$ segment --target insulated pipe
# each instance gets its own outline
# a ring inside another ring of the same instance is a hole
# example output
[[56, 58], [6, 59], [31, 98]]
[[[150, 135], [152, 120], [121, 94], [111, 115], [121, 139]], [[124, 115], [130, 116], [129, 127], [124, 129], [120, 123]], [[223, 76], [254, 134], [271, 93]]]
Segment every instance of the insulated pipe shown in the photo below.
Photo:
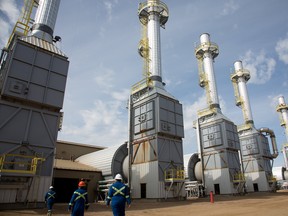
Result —
[[36, 13], [35, 19], [35, 23], [32, 27], [32, 31], [31, 35], [36, 37], [47, 41], [51, 43], [53, 42], [53, 33], [59, 8], [60, 2], [60, 0], [40, 0], [39, 2], [39, 6]]
[[242, 61], [236, 61], [234, 64], [235, 71], [232, 77], [232, 79], [235, 79], [238, 86], [239, 94], [241, 102], [241, 107], [243, 112], [244, 120], [245, 118], [245, 123], [252, 123], [253, 125], [253, 119], [251, 109], [250, 102], [247, 89], [246, 83], [250, 78], [250, 73], [248, 70], [244, 70], [242, 65]]
[[203, 69], [206, 75], [206, 81], [208, 86], [209, 92], [206, 93], [209, 95], [209, 100], [211, 100], [210, 105], [209, 103], [210, 106], [220, 108], [215, 77], [214, 71], [214, 67], [213, 65], [214, 59], [218, 54], [218, 49], [217, 45], [211, 43], [210, 40], [210, 35], [207, 33], [205, 33], [200, 36], [200, 45], [197, 47], [196, 52], [196, 56], [199, 60], [200, 57], [202, 61], [203, 59]]
[[272, 130], [268, 128], [262, 128], [259, 130], [262, 134], [263, 132], [269, 135], [271, 140], [272, 147], [273, 153], [271, 156], [274, 158], [276, 158], [278, 155], [279, 154], [277, 149], [276, 138], [273, 130]]

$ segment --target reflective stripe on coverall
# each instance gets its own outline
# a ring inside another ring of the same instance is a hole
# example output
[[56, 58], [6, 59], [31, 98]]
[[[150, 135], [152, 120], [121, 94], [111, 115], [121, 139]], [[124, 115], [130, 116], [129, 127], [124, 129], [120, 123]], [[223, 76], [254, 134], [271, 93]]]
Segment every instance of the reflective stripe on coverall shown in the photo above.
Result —
[[84, 210], [89, 206], [88, 201], [87, 191], [84, 189], [80, 188], [75, 191], [72, 196], [69, 204], [69, 208], [70, 210], [72, 207], [72, 211], [71, 216], [84, 216]]
[[125, 216], [125, 207], [126, 201], [129, 206], [131, 202], [131, 201], [128, 188], [126, 185], [119, 181], [116, 181], [109, 189], [108, 196], [106, 202], [107, 205], [109, 205], [111, 200], [111, 205], [113, 213], [114, 216]]

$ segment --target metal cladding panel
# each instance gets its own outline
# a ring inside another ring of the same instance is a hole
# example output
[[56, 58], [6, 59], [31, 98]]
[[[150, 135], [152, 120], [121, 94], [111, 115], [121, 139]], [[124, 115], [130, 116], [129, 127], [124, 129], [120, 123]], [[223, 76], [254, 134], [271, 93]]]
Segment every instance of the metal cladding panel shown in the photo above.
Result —
[[183, 138], [184, 136], [182, 106], [178, 101], [171, 98], [164, 97], [160, 95], [158, 96], [156, 100], [157, 101], [156, 110], [156, 118], [159, 119], [157, 128], [158, 132], [166, 134], [171, 136], [176, 136], [180, 138]]
[[158, 162], [156, 161], [154, 162], [153, 162], [138, 164], [132, 166], [132, 187], [131, 185], [132, 191], [132, 197], [135, 198], [141, 198], [141, 184], [146, 184], [146, 198], [163, 198], [165, 197], [160, 197], [161, 193], [160, 192], [158, 177]]
[[39, 109], [33, 109], [23, 106], [15, 104], [5, 104], [0, 102], [0, 106], [1, 110], [0, 115], [0, 120], [1, 124], [0, 131], [0, 140], [6, 140], [12, 143], [16, 143], [20, 144], [25, 141], [34, 146], [45, 147], [49, 147], [54, 149], [57, 137], [58, 131], [58, 125], [60, 114]]
[[229, 148], [236, 149], [240, 150], [240, 143], [239, 136], [237, 131], [237, 127], [233, 122], [225, 121], [224, 120], [224, 124], [226, 133], [227, 141], [227, 145]]
[[[45, 176], [51, 175], [53, 167], [53, 161], [55, 145], [57, 138], [58, 131], [59, 113], [55, 113], [39, 109], [32, 109], [28, 107], [17, 104], [7, 103], [9, 102], [0, 101], [0, 123], [1, 121], [0, 130], [0, 154], [14, 154], [26, 156], [37, 156], [46, 160], [40, 164], [38, 174]], [[20, 157], [6, 158], [6, 161], [21, 160]], [[16, 164], [14, 169], [21, 170]], [[30, 160], [28, 157], [24, 160]]]
[[141, 133], [154, 129], [154, 120], [155, 122], [154, 115], [154, 101], [149, 101], [144, 103], [139, 106], [135, 107], [134, 112], [134, 133], [137, 134]]
[[164, 171], [172, 165], [174, 165], [178, 167], [183, 167], [184, 169], [183, 158], [183, 150], [182, 141], [164, 138], [165, 137], [158, 137], [158, 152], [159, 172], [159, 181], [164, 181]]
[[143, 163], [157, 160], [158, 156], [157, 151], [157, 141], [156, 139], [152, 139], [150, 140], [145, 141], [135, 144], [133, 144], [132, 162], [135, 164], [139, 163]]
[[50, 176], [48, 177], [34, 178], [33, 182], [32, 183], [31, 188], [29, 191], [28, 198], [28, 202], [34, 202], [36, 199], [37, 201], [38, 202], [44, 202], [46, 192], [48, 191], [49, 187], [51, 184], [52, 180], [52, 176]]
[[62, 108], [63, 104], [65, 90], [69, 63], [66, 57], [61, 56], [38, 47], [34, 47], [29, 44], [19, 40], [17, 40], [10, 56], [8, 69], [5, 75], [3, 88], [1, 93], [7, 97], [12, 97], [21, 100], [29, 101], [50, 107]]
[[242, 150], [242, 154], [243, 156], [256, 155], [260, 153], [259, 150], [258, 140], [257, 137], [259, 135], [251, 134], [251, 136], [246, 136], [248, 137], [242, 138], [240, 139]]
[[262, 155], [264, 156], [271, 157], [271, 154], [269, 146], [268, 138], [264, 136], [264, 135], [260, 133], [258, 137], [259, 143], [261, 143], [260, 146], [261, 146], [260, 149]]
[[[0, 192], [0, 203], [15, 203], [16, 201], [17, 194], [19, 189], [18, 188], [14, 189], [11, 189], [7, 188], [5, 189], [1, 189]], [[21, 199], [20, 201], [22, 201]]]
[[238, 150], [240, 149], [240, 143], [236, 125], [233, 123], [229, 121], [222, 119], [218, 119], [220, 120], [215, 120], [205, 124], [200, 125], [201, 133], [202, 141], [201, 139], [202, 144], [202, 148], [206, 151], [210, 151], [217, 150], [224, 148], [228, 148]]
[[230, 170], [232, 167], [232, 169], [237, 171], [238, 168], [239, 170], [240, 164], [240, 160], [238, 151], [228, 151], [227, 154], [227, 158]]
[[124, 176], [123, 164], [125, 159], [128, 155], [127, 143], [126, 145], [126, 143], [119, 146], [116, 146], [110, 147], [106, 149], [94, 152], [79, 157], [75, 160], [83, 164], [89, 165], [102, 171], [102, 176], [105, 178], [114, 178], [114, 177], [117, 173], [121, 173], [124, 178], [127, 178], [127, 176]]
[[209, 126], [201, 128], [201, 134], [203, 145], [202, 145], [204, 149], [210, 148], [218, 146], [223, 145], [222, 132], [221, 124], [214, 124]]
[[214, 185], [217, 184], [219, 184], [220, 194], [238, 194], [237, 187], [233, 184], [231, 174], [231, 169], [225, 168], [223, 169], [211, 170], [205, 171], [204, 176], [205, 174], [205, 181], [206, 191], [212, 191], [215, 195], [215, 189]]

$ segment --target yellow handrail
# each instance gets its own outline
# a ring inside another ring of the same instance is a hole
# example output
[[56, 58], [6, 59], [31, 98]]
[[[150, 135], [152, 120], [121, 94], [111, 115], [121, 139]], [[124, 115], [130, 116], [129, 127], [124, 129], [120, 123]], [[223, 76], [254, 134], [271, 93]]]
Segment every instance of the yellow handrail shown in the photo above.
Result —
[[38, 161], [46, 161], [44, 160], [46, 159], [35, 156], [32, 156], [16, 154], [5, 154], [7, 155], [2, 155], [0, 158], [0, 172], [3, 173], [13, 173], [32, 174], [36, 174], [37, 169]]
[[165, 170], [164, 174], [165, 176], [165, 180], [185, 180], [185, 171], [182, 169], [169, 169]]

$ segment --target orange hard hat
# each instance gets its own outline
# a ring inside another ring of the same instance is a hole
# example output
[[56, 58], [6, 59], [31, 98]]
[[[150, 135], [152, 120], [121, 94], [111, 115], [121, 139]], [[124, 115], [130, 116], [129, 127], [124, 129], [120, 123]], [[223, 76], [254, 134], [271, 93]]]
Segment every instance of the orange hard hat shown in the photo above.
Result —
[[83, 181], [80, 181], [78, 185], [80, 187], [85, 187], [86, 185], [87, 184]]

